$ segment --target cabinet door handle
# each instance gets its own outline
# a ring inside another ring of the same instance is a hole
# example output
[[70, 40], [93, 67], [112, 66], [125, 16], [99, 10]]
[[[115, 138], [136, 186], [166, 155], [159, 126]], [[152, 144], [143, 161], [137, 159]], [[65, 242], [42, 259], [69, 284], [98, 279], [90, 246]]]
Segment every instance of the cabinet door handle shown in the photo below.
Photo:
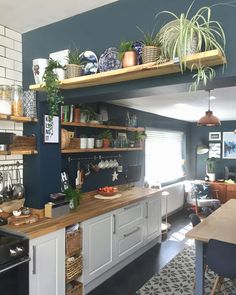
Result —
[[140, 230], [140, 227], [138, 227], [129, 233], [124, 234], [124, 235], [122, 236], [127, 237], [135, 233]]
[[36, 246], [34, 246], [32, 247], [33, 253], [33, 259], [32, 264], [33, 262], [32, 272], [35, 276], [36, 272]]
[[148, 202], [146, 202], [146, 214], [145, 218], [148, 219]]
[[116, 232], [116, 216], [117, 215], [113, 214], [113, 234], [117, 233]]
[[128, 210], [135, 207], [139, 206], [139, 203], [137, 203], [126, 207], [124, 207], [124, 210]]

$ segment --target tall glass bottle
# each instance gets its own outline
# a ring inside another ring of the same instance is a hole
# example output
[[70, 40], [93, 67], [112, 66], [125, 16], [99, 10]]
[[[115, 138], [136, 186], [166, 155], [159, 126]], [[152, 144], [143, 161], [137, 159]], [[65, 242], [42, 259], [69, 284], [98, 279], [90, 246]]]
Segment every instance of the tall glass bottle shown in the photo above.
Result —
[[12, 86], [11, 87], [12, 108], [12, 115], [15, 116], [23, 116], [23, 94], [22, 87], [18, 85], [14, 85]]

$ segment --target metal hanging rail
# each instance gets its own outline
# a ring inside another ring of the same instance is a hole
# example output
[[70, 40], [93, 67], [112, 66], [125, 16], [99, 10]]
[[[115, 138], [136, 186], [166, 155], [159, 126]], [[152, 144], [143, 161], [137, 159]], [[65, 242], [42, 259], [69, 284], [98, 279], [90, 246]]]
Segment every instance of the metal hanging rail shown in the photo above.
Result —
[[101, 156], [101, 155], [90, 157], [86, 157], [76, 158], [68, 157], [67, 160], [69, 163], [73, 161], [91, 160], [97, 161], [95, 160], [109, 159], [122, 158], [122, 156], [120, 153], [119, 155], [113, 156]]

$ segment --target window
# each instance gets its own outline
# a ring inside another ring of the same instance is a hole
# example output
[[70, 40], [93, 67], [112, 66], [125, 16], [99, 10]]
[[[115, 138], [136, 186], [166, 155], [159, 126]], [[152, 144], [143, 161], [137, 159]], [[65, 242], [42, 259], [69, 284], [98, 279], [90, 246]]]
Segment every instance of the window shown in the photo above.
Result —
[[161, 183], [171, 181], [179, 178], [183, 176], [183, 157], [184, 137], [184, 133], [182, 132], [147, 128], [146, 131], [147, 136], [145, 150], [145, 179], [151, 186], [161, 181]]

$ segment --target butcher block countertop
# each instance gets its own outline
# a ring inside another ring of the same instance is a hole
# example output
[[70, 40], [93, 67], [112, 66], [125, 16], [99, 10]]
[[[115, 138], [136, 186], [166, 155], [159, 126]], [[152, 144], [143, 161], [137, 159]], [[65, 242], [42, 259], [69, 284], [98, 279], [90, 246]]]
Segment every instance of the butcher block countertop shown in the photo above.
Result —
[[43, 218], [36, 222], [35, 223], [17, 226], [7, 225], [0, 227], [2, 228], [11, 231], [26, 235], [31, 239], [41, 236], [68, 226], [77, 223], [85, 221], [89, 219], [103, 214], [139, 201], [152, 196], [160, 190], [154, 189], [136, 187], [132, 188], [121, 192], [122, 196], [116, 199], [104, 200], [94, 198], [95, 192], [87, 193], [83, 194], [83, 196], [79, 206], [76, 210], [71, 211], [69, 214], [63, 215], [57, 218]]

